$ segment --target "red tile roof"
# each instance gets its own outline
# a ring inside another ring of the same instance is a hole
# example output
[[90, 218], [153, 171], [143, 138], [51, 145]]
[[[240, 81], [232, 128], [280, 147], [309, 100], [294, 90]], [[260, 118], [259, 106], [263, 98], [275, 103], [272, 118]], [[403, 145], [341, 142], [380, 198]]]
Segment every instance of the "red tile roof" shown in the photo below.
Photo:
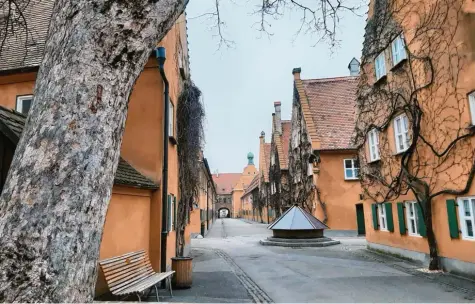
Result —
[[317, 136], [316, 140], [320, 142], [320, 150], [352, 149], [351, 140], [354, 133], [355, 117], [356, 93], [358, 77], [347, 76], [349, 77], [343, 77], [302, 80], [303, 85], [306, 96], [310, 105], [311, 114], [315, 125]]
[[250, 193], [251, 192], [259, 186], [259, 175], [256, 175], [253, 179], [249, 185], [246, 189], [242, 196], [243, 197]]
[[217, 194], [231, 194], [232, 190], [239, 180], [242, 174], [240, 173], [221, 173], [217, 174], [213, 174], [213, 179], [216, 185]]

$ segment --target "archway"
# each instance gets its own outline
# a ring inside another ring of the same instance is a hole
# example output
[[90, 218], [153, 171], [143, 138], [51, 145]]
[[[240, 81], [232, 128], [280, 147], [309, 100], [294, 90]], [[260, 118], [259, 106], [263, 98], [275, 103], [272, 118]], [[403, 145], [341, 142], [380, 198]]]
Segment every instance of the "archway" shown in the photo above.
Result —
[[229, 218], [231, 217], [231, 213], [229, 209], [224, 207], [223, 207], [219, 209], [218, 210], [218, 217], [221, 218]]

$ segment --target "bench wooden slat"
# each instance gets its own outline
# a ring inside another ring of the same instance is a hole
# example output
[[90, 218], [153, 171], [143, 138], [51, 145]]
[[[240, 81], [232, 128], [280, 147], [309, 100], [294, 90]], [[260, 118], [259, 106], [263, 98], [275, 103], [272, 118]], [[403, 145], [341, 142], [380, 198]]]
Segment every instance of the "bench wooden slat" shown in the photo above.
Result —
[[120, 294], [126, 294], [134, 292], [141, 292], [146, 289], [152, 286], [175, 273], [175, 271], [168, 271], [170, 272], [162, 273], [156, 273], [153, 275], [149, 277], [147, 277], [133, 285], [128, 288], [121, 291]]
[[103, 263], [101, 260], [99, 263], [103, 269], [107, 270], [115, 268], [117, 265], [121, 265], [122, 264], [128, 260], [131, 261], [147, 259], [147, 255], [144, 253], [140, 254], [139, 254], [122, 258], [121, 259], [117, 259], [113, 261], [108, 262], [107, 264], [103, 264]]
[[120, 285], [113, 288], [113, 293], [117, 293], [128, 288], [129, 288], [135, 284], [136, 284], [142, 280], [153, 275], [155, 273], [151, 272], [148, 272], [150, 273], [145, 273], [140, 276], [136, 277], [131, 281], [129, 281], [125, 284]]
[[122, 269], [121, 270], [120, 272], [117, 272], [113, 274], [106, 276], [106, 279], [112, 283], [123, 277], [124, 277], [132, 272], [138, 272], [142, 269], [145, 269], [152, 268], [151, 265], [141, 264], [139, 265], [134, 265], [130, 267]]
[[122, 277], [115, 280], [111, 280], [109, 286], [113, 288], [119, 285], [127, 284], [125, 285], [132, 284], [129, 282], [134, 282], [138, 278], [143, 276], [143, 274], [151, 273], [155, 273], [154, 272], [152, 268], [144, 268], [132, 273], [128, 273], [127, 275]]
[[135, 276], [136, 277], [142, 275], [143, 273], [147, 273], [150, 272], [154, 273], [153, 269], [151, 266], [146, 268], [141, 268], [135, 271], [131, 272], [127, 272], [123, 274], [119, 277], [109, 280], [111, 288], [122, 283], [124, 283], [128, 281], [133, 281]]
[[[105, 277], [108, 287], [112, 294], [117, 295], [123, 295], [131, 293], [139, 293], [153, 286], [165, 279], [170, 280], [170, 278], [176, 271], [170, 271], [162, 273], [156, 273], [153, 269], [147, 253], [143, 250], [138, 251], [127, 253], [120, 256], [110, 258], [99, 261], [101, 267]], [[170, 294], [172, 297], [172, 290], [170, 285]]]
[[104, 271], [104, 275], [111, 278], [116, 274], [122, 272], [123, 270], [133, 268], [131, 267], [143, 266], [147, 265], [145, 260], [141, 259], [140, 260], [132, 261], [128, 264], [124, 265], [125, 264], [117, 265], [115, 268]]
[[145, 253], [144, 249], [139, 251], [129, 253], [119, 256], [113, 257], [99, 261], [100, 264], [104, 266], [110, 263], [118, 260], [125, 259], [131, 257], [135, 255], [144, 255]]

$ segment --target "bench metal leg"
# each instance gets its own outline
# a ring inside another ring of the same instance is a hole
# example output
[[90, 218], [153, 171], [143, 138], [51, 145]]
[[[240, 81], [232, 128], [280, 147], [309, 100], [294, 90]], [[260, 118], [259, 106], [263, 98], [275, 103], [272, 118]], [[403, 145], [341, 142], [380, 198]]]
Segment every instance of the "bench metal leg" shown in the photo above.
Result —
[[138, 301], [141, 302], [141, 300], [139, 292], [136, 293], [136, 294], [138, 298]]
[[170, 296], [173, 297], [172, 288], [171, 277], [170, 275], [167, 279], [170, 293]]
[[154, 286], [155, 289], [157, 302], [161, 302], [159, 300], [159, 297], [157, 285], [156, 283]]

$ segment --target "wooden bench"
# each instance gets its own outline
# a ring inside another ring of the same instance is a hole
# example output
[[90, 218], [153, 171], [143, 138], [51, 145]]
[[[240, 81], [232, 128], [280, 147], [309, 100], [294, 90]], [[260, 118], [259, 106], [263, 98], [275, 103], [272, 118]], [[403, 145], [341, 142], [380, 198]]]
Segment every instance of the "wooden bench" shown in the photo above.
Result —
[[103, 271], [108, 286], [112, 294], [118, 296], [126, 296], [135, 293], [141, 302], [140, 294], [149, 288], [149, 294], [154, 286], [157, 298], [159, 302], [157, 284], [165, 279], [167, 280], [170, 296], [173, 297], [171, 283], [171, 279], [175, 271], [170, 271], [162, 273], [156, 273], [153, 269], [147, 254], [144, 250], [139, 250], [141, 251], [132, 252], [119, 256], [99, 261], [99, 263]]

